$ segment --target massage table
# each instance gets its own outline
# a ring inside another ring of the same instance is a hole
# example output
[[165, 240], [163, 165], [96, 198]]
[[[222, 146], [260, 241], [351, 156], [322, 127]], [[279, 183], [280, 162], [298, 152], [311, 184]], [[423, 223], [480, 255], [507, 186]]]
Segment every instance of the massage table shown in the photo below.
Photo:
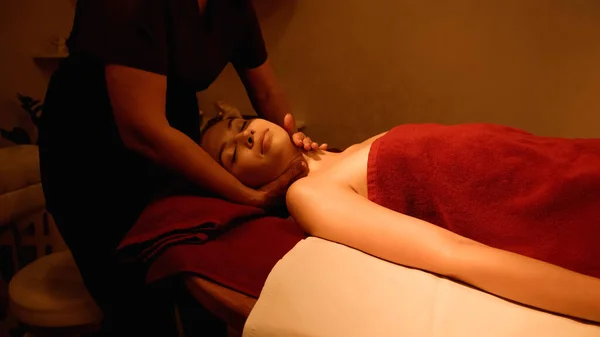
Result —
[[192, 296], [204, 307], [226, 323], [229, 329], [229, 337], [240, 336], [246, 320], [257, 300], [257, 299], [246, 295], [199, 276], [189, 276], [183, 277], [186, 287]]
[[278, 337], [282, 336], [331, 337], [370, 337], [383, 336], [456, 337], [553, 336], [584, 337], [600, 336], [600, 325], [576, 320], [523, 306], [456, 282], [430, 273], [393, 264], [371, 256], [345, 246], [314, 237], [310, 237], [301, 241], [278, 262], [269, 275], [264, 287], [245, 324], [243, 337]]

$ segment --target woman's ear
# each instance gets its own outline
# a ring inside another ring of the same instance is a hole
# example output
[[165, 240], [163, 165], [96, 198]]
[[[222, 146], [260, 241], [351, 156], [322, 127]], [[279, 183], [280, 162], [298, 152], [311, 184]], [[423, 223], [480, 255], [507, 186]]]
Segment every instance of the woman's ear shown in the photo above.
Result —
[[242, 117], [241, 112], [237, 108], [230, 104], [226, 102], [222, 101], [218, 101], [215, 105], [216, 105], [216, 109], [218, 114], [222, 119], [233, 118], [240, 118]]

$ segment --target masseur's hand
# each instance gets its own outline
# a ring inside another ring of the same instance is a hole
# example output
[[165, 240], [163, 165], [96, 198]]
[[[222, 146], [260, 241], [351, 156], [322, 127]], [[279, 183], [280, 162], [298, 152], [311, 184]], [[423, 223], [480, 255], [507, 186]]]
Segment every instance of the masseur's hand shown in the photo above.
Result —
[[288, 187], [296, 180], [306, 176], [308, 172], [308, 167], [302, 156], [298, 156], [288, 167], [276, 180], [263, 186], [257, 190], [259, 194], [257, 206], [264, 208], [270, 208], [280, 206], [285, 204], [285, 197]]
[[294, 119], [291, 114], [286, 114], [284, 118], [284, 128], [290, 135], [294, 144], [298, 147], [302, 147], [303, 149], [307, 151], [320, 149], [321, 150], [327, 150], [327, 144], [325, 143], [320, 145], [312, 140], [302, 132], [297, 132]]

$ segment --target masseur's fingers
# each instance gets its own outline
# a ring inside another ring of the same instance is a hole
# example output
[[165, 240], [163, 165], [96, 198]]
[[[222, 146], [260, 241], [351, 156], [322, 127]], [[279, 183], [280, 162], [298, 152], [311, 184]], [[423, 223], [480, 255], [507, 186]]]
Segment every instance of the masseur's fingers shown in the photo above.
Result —
[[293, 116], [289, 113], [284, 116], [284, 124], [283, 126], [285, 131], [291, 136], [297, 131], [295, 126], [295, 122]]
[[238, 109], [234, 106], [224, 101], [219, 101], [215, 103], [215, 104], [217, 111], [225, 117], [236, 116], [241, 116], [241, 113], [239, 109]]
[[259, 191], [263, 192], [265, 196], [265, 208], [281, 205], [285, 203], [285, 195], [288, 188], [294, 181], [307, 175], [308, 171], [308, 168], [301, 155], [295, 161], [290, 164], [283, 174], [279, 176], [276, 180], [260, 188]]
[[318, 145], [318, 143], [314, 142], [302, 132], [296, 132], [295, 125], [294, 117], [290, 114], [286, 114], [284, 118], [284, 128], [290, 135], [295, 146], [302, 148], [306, 151], [326, 150], [327, 146], [326, 143], [324, 147]]
[[328, 144], [326, 143], [324, 143], [320, 145], [319, 148], [319, 149], [324, 151], [327, 150], [328, 146]]
[[312, 146], [312, 140], [308, 137], [305, 136], [303, 140], [303, 148], [308, 151], [311, 150]]
[[283, 189], [287, 190], [288, 186], [296, 180], [306, 176], [308, 173], [308, 168], [307, 164], [302, 156], [298, 156], [296, 160], [291, 164], [288, 167], [284, 173], [280, 176], [278, 180], [282, 186]]
[[301, 132], [297, 132], [292, 135], [292, 140], [295, 146], [298, 147], [302, 147], [304, 146], [304, 142], [303, 141], [305, 137], [305, 135]]

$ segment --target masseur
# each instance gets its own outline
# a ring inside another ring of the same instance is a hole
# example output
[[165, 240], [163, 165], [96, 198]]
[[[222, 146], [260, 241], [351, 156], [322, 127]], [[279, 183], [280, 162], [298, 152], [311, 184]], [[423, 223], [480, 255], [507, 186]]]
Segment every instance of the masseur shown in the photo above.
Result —
[[48, 208], [74, 257], [88, 289], [104, 313], [103, 332], [112, 336], [168, 336], [176, 333], [161, 324], [174, 308], [163, 303], [158, 295], [143, 287], [143, 273], [119, 267], [114, 258], [114, 249], [145, 207], [173, 176], [184, 177], [192, 183], [234, 202], [263, 207], [277, 202], [286, 188], [303, 170], [303, 165], [291, 165], [275, 182], [253, 188], [244, 185], [212, 159], [198, 144], [200, 122], [196, 92], [206, 89], [230, 62], [234, 65], [257, 112], [265, 118], [285, 128], [297, 146], [315, 150], [319, 146], [300, 133], [296, 133], [293, 120], [284, 125], [283, 120], [290, 108], [273, 74], [255, 13], [249, 0], [187, 0], [183, 1], [137, 0], [89, 0], [78, 2], [73, 27], [68, 43], [70, 54], [53, 76], [48, 87], [40, 130], [40, 161], [43, 186]]

